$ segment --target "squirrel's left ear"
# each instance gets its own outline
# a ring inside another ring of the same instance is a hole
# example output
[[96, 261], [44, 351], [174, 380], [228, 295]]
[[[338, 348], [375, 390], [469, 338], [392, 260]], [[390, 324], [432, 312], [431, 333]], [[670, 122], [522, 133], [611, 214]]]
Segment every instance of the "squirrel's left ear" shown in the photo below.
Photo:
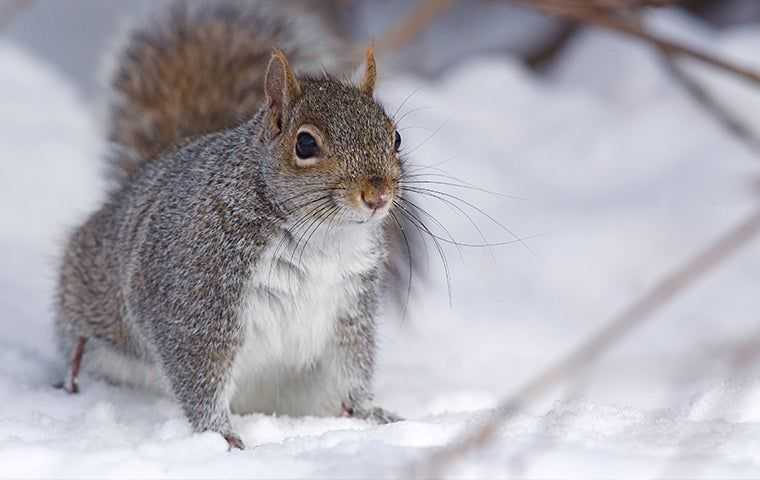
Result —
[[287, 108], [291, 102], [301, 95], [301, 89], [298, 81], [290, 66], [284, 53], [280, 49], [275, 49], [268, 65], [265, 78], [265, 90], [267, 105], [270, 110], [273, 126], [278, 131], [282, 129], [282, 122]]
[[369, 96], [373, 96], [375, 87], [377, 73], [377, 69], [374, 54], [374, 46], [369, 46], [366, 52], [365, 71], [359, 87], [360, 91]]

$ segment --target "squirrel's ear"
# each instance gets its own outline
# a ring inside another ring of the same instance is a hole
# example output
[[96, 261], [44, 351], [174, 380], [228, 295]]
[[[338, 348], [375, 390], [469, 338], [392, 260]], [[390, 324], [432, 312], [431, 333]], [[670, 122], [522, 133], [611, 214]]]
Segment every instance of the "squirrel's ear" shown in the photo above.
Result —
[[290, 66], [284, 53], [280, 49], [275, 49], [268, 65], [265, 78], [265, 91], [267, 104], [272, 113], [273, 125], [278, 130], [282, 128], [282, 118], [288, 105], [301, 94], [300, 86]]
[[374, 49], [372, 45], [366, 50], [365, 71], [359, 87], [360, 91], [369, 96], [373, 96], [375, 87], [377, 73], [377, 69], [374, 54]]

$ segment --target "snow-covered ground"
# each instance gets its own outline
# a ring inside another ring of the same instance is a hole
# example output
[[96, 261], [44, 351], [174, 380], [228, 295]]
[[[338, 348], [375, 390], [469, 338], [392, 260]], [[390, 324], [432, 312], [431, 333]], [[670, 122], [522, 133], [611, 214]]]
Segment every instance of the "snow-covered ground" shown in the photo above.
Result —
[[[431, 248], [429, 281], [418, 280], [406, 322], [387, 314], [383, 324], [377, 400], [410, 420], [381, 427], [350, 419], [303, 419], [254, 415], [232, 419], [251, 450], [227, 453], [224, 440], [216, 434], [193, 434], [176, 404], [168, 398], [83, 378], [81, 395], [71, 397], [49, 386], [60, 378], [62, 364], [53, 347], [50, 309], [55, 263], [62, 236], [100, 201], [99, 159], [104, 143], [97, 118], [60, 74], [11, 45], [0, 43], [0, 419], [0, 477], [198, 477], [325, 478], [392, 477], [481, 418], [496, 402], [575, 346], [636, 295], [747, 214], [757, 197], [752, 192], [759, 159], [725, 133], [669, 80], [650, 51], [599, 32], [582, 36], [548, 79], [538, 79], [507, 58], [476, 59], [433, 83], [386, 73], [381, 95], [392, 110], [413, 93], [404, 106], [403, 134], [412, 159], [504, 195], [449, 189], [488, 211], [526, 242], [490, 249], [448, 249], [454, 304], [449, 306], [446, 286]], [[760, 243], [747, 249], [635, 332], [588, 373], [526, 409], [502, 429], [495, 443], [458, 464], [450, 473], [461, 477], [629, 477], [656, 476], [760, 477], [760, 371], [732, 369], [734, 345], [758, 335], [757, 273], [760, 269]], [[679, 17], [660, 15], [652, 20], [658, 26], [760, 68], [760, 33], [736, 30], [721, 35]], [[760, 95], [742, 83], [700, 68], [700, 76], [760, 132]], [[474, 227], [456, 211], [428, 202], [459, 241], [480, 241]], [[490, 241], [510, 240], [509, 234], [475, 212], [473, 217]]]

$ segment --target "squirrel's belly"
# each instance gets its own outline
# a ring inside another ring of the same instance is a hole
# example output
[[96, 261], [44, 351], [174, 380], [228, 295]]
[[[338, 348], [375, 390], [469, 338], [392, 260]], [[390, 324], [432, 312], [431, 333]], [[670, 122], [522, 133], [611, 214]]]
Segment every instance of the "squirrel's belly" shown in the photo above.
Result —
[[344, 283], [345, 264], [329, 257], [306, 258], [298, 269], [286, 261], [265, 255], [264, 261], [259, 263], [246, 288], [241, 310], [241, 319], [246, 328], [244, 344], [235, 361], [233, 376], [235, 383], [231, 406], [235, 413], [259, 412], [298, 415], [338, 415], [343, 392], [335, 376], [317, 371], [326, 367], [320, 364], [334, 344], [336, 323], [339, 313], [344, 310], [349, 299]]

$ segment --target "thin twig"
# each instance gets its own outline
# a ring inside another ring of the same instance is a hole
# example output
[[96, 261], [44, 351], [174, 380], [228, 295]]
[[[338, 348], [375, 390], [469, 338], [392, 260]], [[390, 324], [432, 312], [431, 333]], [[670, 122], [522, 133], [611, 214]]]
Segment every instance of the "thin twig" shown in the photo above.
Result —
[[704, 86], [679, 64], [677, 59], [671, 53], [662, 51], [661, 55], [666, 68], [673, 77], [684, 89], [698, 105], [702, 107], [706, 113], [715, 119], [727, 132], [754, 152], [760, 155], [760, 138], [732, 112], [726, 107]]
[[644, 41], [664, 52], [675, 55], [688, 57], [718, 69], [732, 73], [760, 86], [760, 73], [754, 70], [731, 62], [720, 57], [663, 37], [645, 30], [643, 27], [614, 14], [606, 9], [595, 7], [592, 2], [548, 0], [511, 0], [512, 2], [538, 9], [548, 14], [562, 17], [578, 22], [603, 28], [630, 36]]
[[556, 58], [563, 52], [565, 48], [580, 30], [577, 23], [565, 21], [563, 21], [559, 28], [547, 42], [539, 49], [526, 55], [525, 62], [527, 66], [535, 70], [540, 70], [553, 63]]
[[468, 452], [486, 444], [496, 435], [502, 424], [516, 414], [526, 404], [535, 400], [553, 386], [578, 374], [619, 341], [634, 328], [640, 325], [674, 298], [736, 253], [760, 234], [760, 209], [757, 209], [749, 218], [688, 261], [685, 265], [666, 276], [640, 298], [613, 318], [589, 340], [530, 381], [513, 395], [503, 400], [486, 420], [451, 444], [440, 449], [421, 463], [413, 465], [411, 476], [428, 478], [439, 477], [445, 468]]
[[[546, 453], [552, 446], [556, 442], [551, 437], [550, 429], [553, 421], [554, 421], [552, 410], [548, 414], [542, 417], [536, 430], [533, 441], [523, 448], [512, 455], [509, 460], [509, 464], [515, 477], [524, 477], [531, 461], [535, 461], [536, 457]], [[561, 398], [556, 404], [559, 406], [579, 401], [583, 395], [588, 386], [590, 369], [587, 369], [583, 375], [577, 376]], [[570, 427], [578, 418], [574, 418], [562, 426], [566, 428]]]
[[382, 51], [388, 50], [393, 51], [397, 50], [411, 42], [420, 32], [428, 28], [433, 22], [437, 18], [452, 6], [454, 0], [420, 0], [415, 8], [401, 23], [387, 31], [376, 43], [376, 48]]
[[[718, 124], [724, 128], [728, 134], [733, 136], [756, 154], [760, 153], [760, 140], [750, 127], [745, 124], [732, 112], [726, 107], [704, 86], [679, 63], [679, 58], [671, 51], [659, 49], [659, 53], [665, 67], [672, 76], [683, 88], [686, 92], [707, 114], [715, 119]], [[634, 14], [629, 17], [632, 22], [641, 27], [643, 23], [639, 14]]]
[[33, 4], [33, 0], [10, 0], [0, 4], [0, 31], [4, 30], [13, 23], [19, 13], [28, 8]]
[[682, 0], [517, 0], [521, 3], [529, 3], [552, 15], [562, 15], [566, 12], [573, 12], [593, 10], [617, 11], [639, 9], [646, 7], [662, 7], [671, 6], [682, 2]]

